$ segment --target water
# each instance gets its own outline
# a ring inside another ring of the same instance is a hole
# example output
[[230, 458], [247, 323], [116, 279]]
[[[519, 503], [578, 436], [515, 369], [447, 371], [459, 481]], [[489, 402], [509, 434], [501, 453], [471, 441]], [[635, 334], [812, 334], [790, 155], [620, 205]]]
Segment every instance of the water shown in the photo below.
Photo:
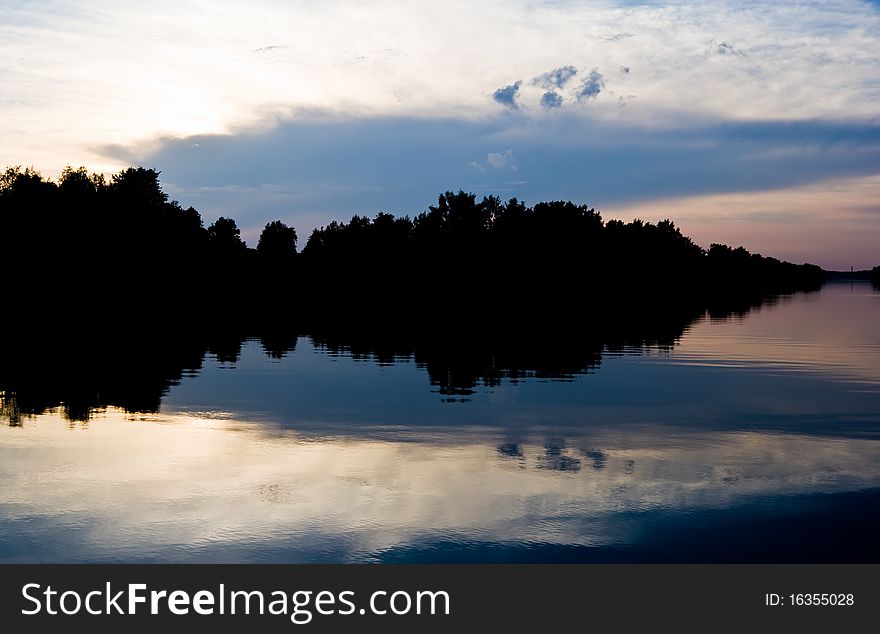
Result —
[[2, 399], [7, 424], [0, 427], [0, 561], [339, 562], [362, 561], [674, 561], [880, 561], [876, 537], [880, 520], [880, 295], [866, 285], [830, 284], [817, 293], [797, 295], [729, 319], [700, 318], [684, 326], [679, 336], [660, 344], [604, 346], [576, 371], [512, 370], [493, 357], [463, 381], [446, 380], [459, 371], [422, 354], [378, 355], [300, 336], [268, 357], [260, 340], [247, 340], [239, 352], [208, 354], [202, 364], [168, 381], [157, 412], [105, 403], [77, 415], [63, 402], [32, 408], [29, 416], [9, 389]]

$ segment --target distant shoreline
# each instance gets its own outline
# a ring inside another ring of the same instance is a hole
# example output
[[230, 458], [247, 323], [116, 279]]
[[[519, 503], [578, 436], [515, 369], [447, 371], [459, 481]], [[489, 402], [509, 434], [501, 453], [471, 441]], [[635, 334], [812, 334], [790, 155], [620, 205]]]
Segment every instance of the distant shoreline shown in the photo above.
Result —
[[853, 281], [870, 282], [876, 278], [876, 272], [871, 270], [847, 271], [834, 271], [824, 270], [826, 281], [831, 282], [840, 281], [844, 282]]

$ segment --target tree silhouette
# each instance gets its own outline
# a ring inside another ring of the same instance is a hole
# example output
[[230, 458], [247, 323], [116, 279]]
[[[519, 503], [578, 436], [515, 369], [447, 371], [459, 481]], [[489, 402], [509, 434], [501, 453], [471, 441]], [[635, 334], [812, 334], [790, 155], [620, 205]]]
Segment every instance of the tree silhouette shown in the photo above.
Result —
[[58, 186], [61, 193], [67, 197], [78, 197], [87, 198], [94, 195], [98, 189], [106, 186], [103, 176], [95, 175], [90, 175], [85, 167], [73, 168], [67, 165], [60, 175]]
[[136, 168], [130, 167], [111, 177], [110, 189], [129, 205], [133, 206], [139, 209], [157, 209], [168, 200], [167, 194], [163, 191], [159, 182], [159, 172], [155, 170], [141, 167]]
[[228, 255], [240, 254], [246, 249], [246, 245], [241, 238], [240, 231], [234, 219], [224, 217], [220, 217], [207, 228], [208, 236], [210, 243], [214, 249], [221, 253]]
[[296, 249], [297, 235], [295, 229], [289, 227], [280, 220], [275, 220], [267, 224], [261, 233], [256, 249], [258, 253], [262, 256], [276, 261], [291, 258], [296, 254]]

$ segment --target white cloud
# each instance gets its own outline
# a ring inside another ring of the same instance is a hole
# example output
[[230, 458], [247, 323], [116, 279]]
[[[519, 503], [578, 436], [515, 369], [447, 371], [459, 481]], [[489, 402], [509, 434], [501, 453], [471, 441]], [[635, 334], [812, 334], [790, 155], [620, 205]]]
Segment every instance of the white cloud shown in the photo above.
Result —
[[509, 168], [513, 170], [517, 169], [514, 158], [512, 149], [508, 149], [501, 153], [489, 153], [487, 156], [487, 160], [488, 164], [497, 169]]
[[[103, 156], [97, 148], [167, 136], [230, 132], [317, 110], [349, 116], [401, 115], [481, 118], [499, 109], [490, 97], [496, 88], [570, 64], [578, 70], [632, 68], [631, 73], [606, 77], [606, 88], [583, 109], [586, 116], [653, 126], [696, 119], [863, 119], [875, 116], [880, 93], [880, 12], [858, 0], [790, 4], [765, 1], [673, 2], [662, 4], [491, 1], [476, 3], [455, 0], [435, 6], [402, 4], [388, 0], [311, 3], [256, 0], [247, 4], [201, 0], [157, 0], [146, 5], [104, 1], [51, 0], [6, 6], [0, 16], [0, 131], [2, 164], [30, 163], [54, 173], [66, 162], [85, 162], [96, 168], [119, 166], [116, 160]], [[521, 116], [543, 116], [541, 87], [524, 83], [517, 98], [523, 105]], [[626, 93], [639, 96], [624, 110], [616, 105], [624, 81]], [[717, 54], [728, 46], [739, 54]], [[564, 101], [578, 108], [569, 91]]]

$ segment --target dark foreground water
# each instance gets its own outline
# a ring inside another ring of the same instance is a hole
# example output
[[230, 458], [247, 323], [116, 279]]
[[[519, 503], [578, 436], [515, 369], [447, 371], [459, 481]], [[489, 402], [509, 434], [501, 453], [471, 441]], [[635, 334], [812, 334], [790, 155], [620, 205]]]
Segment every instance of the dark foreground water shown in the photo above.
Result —
[[814, 294], [800, 295], [725, 320], [697, 319], [671, 344], [606, 348], [575, 372], [504, 371], [452, 388], [435, 367], [409, 355], [378, 357], [304, 336], [268, 356], [259, 340], [247, 340], [239, 354], [213, 354], [166, 391], [157, 414], [105, 406], [74, 417], [63, 403], [23, 416], [12, 392], [3, 393], [0, 433], [0, 561], [350, 562], [499, 561], [760, 561], [880, 562], [880, 296], [867, 285], [831, 284]]

